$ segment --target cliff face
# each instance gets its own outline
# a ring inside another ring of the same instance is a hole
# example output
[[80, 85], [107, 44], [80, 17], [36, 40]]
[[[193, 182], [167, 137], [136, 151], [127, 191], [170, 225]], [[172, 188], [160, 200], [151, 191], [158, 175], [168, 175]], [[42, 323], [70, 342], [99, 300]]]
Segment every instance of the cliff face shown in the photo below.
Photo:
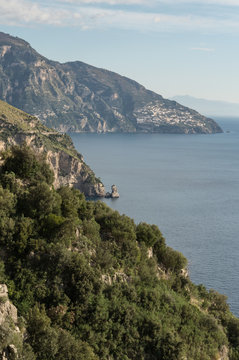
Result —
[[214, 121], [203, 116], [196, 112], [173, 101], [167, 100], [155, 93], [146, 89], [136, 82], [112, 72], [94, 67], [78, 61], [61, 64], [47, 59], [36, 52], [28, 43], [21, 39], [12, 37], [0, 32], [0, 98], [17, 107], [40, 118], [48, 125], [63, 132], [69, 131], [92, 132], [149, 132], [172, 133], [214, 133], [223, 131]]
[[92, 171], [89, 172], [89, 169], [84, 162], [70, 155], [63, 151], [57, 152], [51, 151], [47, 151], [47, 160], [51, 165], [55, 175], [55, 179], [54, 184], [55, 188], [59, 188], [61, 186], [67, 186], [74, 187], [80, 190], [85, 194], [90, 197], [96, 197], [94, 196], [105, 197], [105, 192], [103, 184], [95, 178]]
[[4, 150], [11, 145], [19, 145], [25, 143], [34, 148], [38, 152], [44, 152], [51, 167], [54, 172], [55, 178], [54, 184], [55, 188], [65, 185], [76, 188], [83, 192], [86, 196], [92, 196], [100, 197], [105, 195], [104, 186], [84, 161], [82, 155], [76, 151], [69, 136], [61, 134], [42, 125], [39, 120], [13, 107], [0, 100], [0, 150]]
[[16, 326], [18, 318], [17, 315], [17, 310], [15, 306], [9, 301], [8, 296], [8, 290], [6, 285], [4, 284], [0, 284], [0, 326], [2, 326], [8, 319], [9, 317]]
[[8, 287], [4, 284], [0, 284], [0, 334], [1, 332], [0, 341], [0, 360], [14, 360], [18, 358], [18, 350], [16, 346], [22, 343], [23, 337], [17, 325], [18, 321], [17, 310], [15, 306], [9, 301], [8, 294]]

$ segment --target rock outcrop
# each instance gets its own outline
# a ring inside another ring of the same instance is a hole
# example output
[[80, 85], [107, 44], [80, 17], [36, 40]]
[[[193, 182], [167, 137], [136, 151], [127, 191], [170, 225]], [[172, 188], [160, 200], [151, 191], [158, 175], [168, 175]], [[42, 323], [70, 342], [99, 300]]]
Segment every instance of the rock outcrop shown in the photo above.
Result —
[[106, 193], [105, 197], [108, 198], [119, 198], [119, 195], [118, 190], [116, 185], [112, 185], [111, 188], [111, 193], [109, 192]]
[[114, 198], [119, 198], [119, 195], [118, 190], [116, 186], [117, 185], [112, 185], [111, 188], [111, 197]]
[[224, 345], [221, 350], [219, 356], [218, 360], [229, 360], [229, 351], [228, 347]]
[[91, 66], [79, 61], [61, 64], [57, 62], [49, 60], [36, 52], [26, 41], [0, 32], [0, 98], [17, 107], [40, 118], [49, 126], [64, 132], [68, 131], [91, 132], [149, 132], [172, 133], [211, 133], [222, 132], [221, 128], [212, 120], [201, 115], [197, 112], [181, 105], [176, 102], [165, 99], [160, 95], [146, 89], [135, 81], [112, 72]]
[[22, 342], [22, 336], [19, 329], [17, 325], [18, 320], [17, 311], [16, 307], [11, 303], [8, 297], [8, 287], [4, 284], [0, 284], [0, 331], [1, 335], [0, 348], [0, 360], [13, 360], [18, 359], [18, 352], [15, 342], [17, 343]]
[[40, 153], [45, 153], [46, 158], [52, 169], [55, 176], [54, 186], [57, 188], [64, 185], [77, 188], [87, 196], [94, 197], [105, 197], [105, 192], [104, 187], [101, 181], [96, 177], [94, 173], [84, 161], [83, 156], [76, 151], [70, 137], [59, 133], [42, 125], [38, 119], [19, 110], [0, 100], [0, 151], [4, 150], [8, 147], [14, 145], [20, 145], [24, 143], [33, 148]]
[[47, 159], [52, 168], [54, 172], [55, 178], [54, 184], [55, 188], [59, 188], [61, 186], [68, 186], [77, 188], [87, 196], [90, 197], [105, 197], [105, 191], [104, 186], [94, 175], [94, 174], [84, 162], [82, 161], [83, 159], [76, 158], [69, 154], [63, 151], [58, 152], [48, 151], [47, 154]]
[[9, 317], [16, 326], [18, 318], [17, 315], [17, 310], [15, 306], [9, 301], [8, 294], [8, 289], [6, 285], [4, 284], [0, 284], [0, 326], [2, 326]]

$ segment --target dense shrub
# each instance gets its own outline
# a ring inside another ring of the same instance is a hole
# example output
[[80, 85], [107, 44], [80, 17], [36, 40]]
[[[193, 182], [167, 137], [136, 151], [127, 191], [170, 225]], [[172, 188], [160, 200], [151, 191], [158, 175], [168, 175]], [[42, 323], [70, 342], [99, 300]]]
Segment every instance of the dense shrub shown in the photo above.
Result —
[[[19, 314], [25, 318], [26, 337], [19, 349], [19, 358], [23, 360], [110, 360], [165, 360], [179, 360], [184, 358], [189, 360], [216, 359], [223, 345], [227, 345], [229, 339], [231, 359], [238, 359], [239, 333], [238, 321], [230, 313], [224, 297], [216, 292], [209, 292], [202, 286], [196, 287], [179, 273], [188, 263], [183, 255], [167, 246], [158, 226], [140, 223], [136, 226], [132, 219], [113, 210], [101, 202], [88, 202], [78, 190], [63, 187], [56, 191], [52, 186], [52, 173], [41, 156], [35, 156], [31, 150], [25, 146], [23, 148], [15, 147], [7, 156], [0, 173], [0, 280], [7, 283], [11, 299], [18, 308]], [[0, 336], [0, 345], [5, 347], [11, 340], [3, 327]], [[197, 306], [191, 305], [192, 298]]]
[[53, 183], [54, 176], [52, 171], [44, 160], [45, 160], [44, 155], [36, 155], [35, 152], [25, 145], [21, 146], [16, 146], [12, 147], [10, 154], [6, 154], [6, 158], [1, 172], [5, 172], [9, 173], [12, 172], [21, 179], [32, 181], [32, 180], [37, 181], [44, 181], [49, 185]]
[[160, 231], [156, 225], [150, 225], [146, 223], [142, 222], [137, 225], [136, 230], [137, 241], [140, 242], [144, 242], [147, 246], [148, 247], [152, 247], [156, 242], [162, 245], [166, 242], [165, 241]]

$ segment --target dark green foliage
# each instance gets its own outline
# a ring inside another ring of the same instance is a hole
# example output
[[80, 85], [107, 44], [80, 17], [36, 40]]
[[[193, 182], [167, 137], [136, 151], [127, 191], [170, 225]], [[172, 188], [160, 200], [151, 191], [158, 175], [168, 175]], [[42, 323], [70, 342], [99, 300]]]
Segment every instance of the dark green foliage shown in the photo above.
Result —
[[29, 341], [35, 353], [37, 353], [40, 359], [47, 360], [54, 359], [57, 352], [57, 333], [55, 329], [51, 327], [51, 323], [50, 319], [46, 316], [45, 310], [43, 306], [39, 308], [36, 304], [28, 313], [27, 324], [27, 329], [29, 336]]
[[33, 236], [35, 231], [34, 226], [35, 228], [35, 223], [33, 219], [22, 215], [22, 216], [17, 219], [16, 218], [15, 227], [15, 232], [12, 243], [12, 247], [14, 247], [14, 251], [20, 254], [24, 252], [29, 246], [30, 248], [30, 240], [32, 236]]
[[55, 206], [54, 202], [55, 198], [54, 194], [49, 186], [45, 182], [41, 182], [29, 187], [29, 190], [25, 192], [22, 201], [22, 205], [21, 203], [23, 213], [33, 218], [42, 218], [52, 213]]
[[[181, 270], [186, 266], [186, 260], [183, 255], [167, 246], [163, 237], [157, 226], [141, 223], [136, 226], [132, 219], [113, 210], [101, 202], [88, 202], [78, 190], [63, 187], [56, 191], [52, 186], [45, 163], [28, 149], [15, 149], [7, 159], [1, 170], [0, 201], [0, 280], [7, 283], [11, 299], [18, 308], [19, 314], [25, 318], [27, 335], [19, 349], [20, 359], [25, 360], [165, 360], [209, 360], [218, 358], [219, 352], [224, 345], [230, 344], [230, 357], [234, 360], [238, 359], [239, 333], [239, 320], [232, 317], [224, 296], [212, 291], [208, 292], [202, 285], [196, 286], [181, 274]], [[0, 331], [2, 347], [9, 345], [8, 325]], [[17, 164], [17, 160], [26, 164]]]
[[58, 229], [65, 221], [65, 218], [61, 216], [51, 213], [49, 215], [45, 216], [44, 221], [44, 232], [47, 234], [51, 234], [55, 232], [57, 228]]
[[231, 319], [230, 319], [227, 325], [228, 331], [228, 335], [230, 343], [234, 345], [233, 346], [239, 350], [239, 319], [233, 318]]
[[124, 215], [120, 215], [117, 211], [111, 212], [106, 212], [104, 208], [102, 213], [96, 215], [96, 220], [100, 225], [100, 234], [103, 241], [109, 242], [112, 244], [111, 248], [114, 256], [117, 260], [119, 266], [136, 264], [138, 260], [139, 254], [139, 248], [136, 242], [136, 233], [135, 231], [136, 227], [133, 220], [128, 217]]
[[58, 190], [58, 194], [60, 195], [61, 199], [61, 212], [64, 217], [72, 218], [76, 218], [78, 215], [78, 210], [80, 206], [80, 202], [79, 197], [75, 196], [74, 197], [74, 192], [68, 187], [63, 187]]
[[1, 260], [0, 261], [0, 283], [4, 283], [6, 281], [5, 268], [4, 262]]
[[187, 259], [179, 252], [159, 242], [157, 242], [154, 246], [154, 251], [158, 261], [160, 265], [161, 265], [167, 270], [173, 271], [173, 272], [177, 273], [181, 271], [182, 269], [186, 267], [187, 263]]
[[0, 186], [0, 215], [3, 219], [4, 216], [6, 218], [13, 214], [14, 214], [15, 210], [16, 202], [16, 197], [7, 189], [3, 189], [1, 185]]
[[2, 186], [7, 189], [14, 193], [18, 193], [21, 189], [20, 185], [17, 180], [14, 172], [7, 172], [3, 173], [0, 173]]
[[2, 171], [7, 173], [12, 172], [19, 178], [25, 180], [45, 181], [48, 185], [52, 184], [54, 178], [53, 173], [50, 169], [46, 162], [41, 160], [45, 160], [43, 155], [38, 155], [38, 159], [34, 152], [30, 148], [24, 145], [20, 147], [18, 146], [12, 147], [11, 152], [6, 158]]
[[145, 243], [147, 247], [152, 247], [156, 242], [162, 245], [164, 245], [165, 241], [160, 231], [156, 225], [151, 225], [142, 222], [137, 225], [136, 230], [137, 241], [139, 242], [143, 242]]

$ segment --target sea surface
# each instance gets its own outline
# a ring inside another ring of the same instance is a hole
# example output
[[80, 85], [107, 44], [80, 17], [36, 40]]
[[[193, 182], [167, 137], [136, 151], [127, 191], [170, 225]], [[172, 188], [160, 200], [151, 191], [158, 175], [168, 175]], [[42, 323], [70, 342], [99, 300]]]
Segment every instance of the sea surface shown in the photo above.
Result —
[[120, 194], [120, 199], [105, 199], [104, 201], [119, 212], [134, 218], [136, 223], [143, 221], [158, 225], [166, 239], [168, 245], [180, 251], [187, 257], [189, 264], [190, 278], [197, 284], [203, 283], [208, 289], [212, 288], [227, 296], [232, 312], [239, 317], [239, 119], [216, 118], [218, 122], [224, 130], [224, 134], [206, 135], [129, 134], [70, 134], [78, 151], [82, 153], [85, 160], [105, 184], [106, 190], [109, 191], [112, 184], [116, 184]]

